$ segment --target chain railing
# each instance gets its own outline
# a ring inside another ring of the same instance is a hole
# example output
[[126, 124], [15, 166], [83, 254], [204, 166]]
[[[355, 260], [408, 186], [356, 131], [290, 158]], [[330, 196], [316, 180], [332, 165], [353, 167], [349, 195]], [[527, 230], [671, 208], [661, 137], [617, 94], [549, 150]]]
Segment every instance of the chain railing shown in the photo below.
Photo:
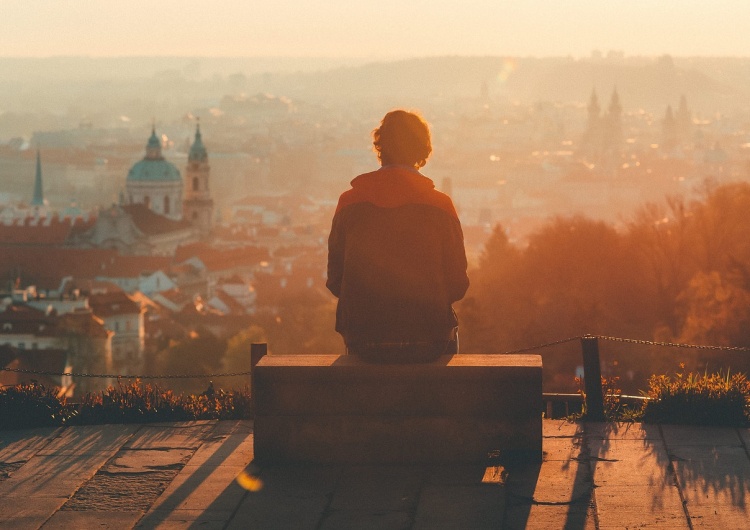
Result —
[[[0, 371], [32, 375], [85, 378], [124, 379], [180, 379], [217, 378], [247, 376], [251, 375], [251, 370], [235, 372], [225, 372], [205, 374], [97, 374], [78, 372], [66, 372], [0, 367]], [[750, 352], [750, 347], [743, 347], [687, 344], [655, 341], [599, 335], [588, 335], [576, 336], [537, 345], [502, 352], [502, 354], [517, 354], [535, 351], [576, 341], [587, 340], [596, 340], [643, 345], [675, 348], [743, 352]], [[257, 343], [252, 346], [265, 346]]]
[[[540, 350], [580, 340], [583, 357], [583, 376], [585, 387], [585, 404], [588, 418], [595, 420], [604, 420], [604, 413], [601, 380], [601, 366], [599, 354], [599, 340], [639, 345], [689, 349], [740, 352], [750, 352], [750, 347], [687, 344], [587, 334], [504, 352], [501, 354], [517, 354]], [[267, 351], [267, 344], [251, 344], [250, 369], [246, 371], [203, 374], [95, 374], [75, 372], [66, 372], [0, 367], [0, 371], [24, 374], [80, 378], [126, 379], [165, 379], [217, 379], [227, 377], [251, 376], [253, 367]], [[558, 400], [564, 397], [571, 398], [575, 395], [549, 394], [551, 400]], [[640, 399], [636, 396], [625, 396], [629, 398]]]
[[251, 371], [223, 373], [203, 374], [167, 374], [163, 375], [141, 374], [94, 374], [71, 372], [58, 372], [37, 370], [9, 368], [0, 368], [0, 371], [4, 371], [18, 373], [34, 375], [59, 376], [85, 378], [127, 379], [167, 379], [216, 378], [240, 376], [247, 376], [251, 375]]

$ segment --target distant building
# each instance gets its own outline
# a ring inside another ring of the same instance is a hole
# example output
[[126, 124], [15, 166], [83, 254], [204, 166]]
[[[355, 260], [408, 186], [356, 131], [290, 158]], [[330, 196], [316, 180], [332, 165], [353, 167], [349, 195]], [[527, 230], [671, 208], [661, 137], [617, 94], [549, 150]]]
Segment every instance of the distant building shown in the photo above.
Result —
[[199, 124], [196, 129], [195, 139], [189, 151], [185, 178], [186, 182], [186, 190], [183, 208], [185, 218], [195, 226], [202, 237], [207, 236], [211, 230], [213, 218], [214, 205], [209, 188], [210, 167], [208, 163], [207, 151], [202, 141], [202, 137]]
[[618, 92], [614, 88], [606, 115], [602, 114], [597, 95], [595, 90], [592, 91], [587, 108], [587, 125], [582, 140], [582, 145], [585, 151], [594, 157], [598, 157], [608, 152], [618, 152], [623, 139], [622, 124], [622, 108]]
[[144, 364], [144, 321], [141, 306], [122, 291], [91, 295], [89, 299], [89, 304], [94, 314], [103, 321], [105, 328], [112, 333], [112, 362], [113, 368], [117, 373], [126, 375], [139, 373]]
[[[107, 373], [111, 369], [112, 353], [112, 336], [105, 328], [102, 321], [94, 316], [90, 310], [84, 309], [57, 316], [53, 310], [44, 311], [22, 304], [12, 304], [0, 313], [0, 347], [5, 347], [5, 357], [0, 364], [11, 367], [55, 372], [74, 372], [100, 374]], [[50, 376], [42, 378], [29, 373], [22, 377], [16, 376], [14, 381], [2, 384], [14, 384], [36, 379], [71, 389], [74, 383], [78, 392], [101, 390], [112, 382], [105, 379], [91, 378], [77, 378], [69, 376]]]
[[131, 167], [126, 180], [126, 193], [130, 204], [143, 204], [152, 211], [171, 220], [178, 221], [182, 220], [183, 192], [183, 182], [177, 167], [163, 157], [161, 140], [157, 136], [154, 128], [147, 142], [145, 157]]

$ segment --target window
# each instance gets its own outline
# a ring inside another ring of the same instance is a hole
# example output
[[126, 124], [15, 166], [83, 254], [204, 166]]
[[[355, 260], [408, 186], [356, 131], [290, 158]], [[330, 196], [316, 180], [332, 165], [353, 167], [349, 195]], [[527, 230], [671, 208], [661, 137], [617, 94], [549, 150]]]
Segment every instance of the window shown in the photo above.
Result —
[[164, 214], [169, 214], [170, 212], [170, 200], [169, 196], [165, 196], [164, 199], [164, 211], [163, 209]]
[[199, 191], [200, 187], [199, 179], [196, 177], [195, 176], [192, 180], [192, 187], [193, 191]]

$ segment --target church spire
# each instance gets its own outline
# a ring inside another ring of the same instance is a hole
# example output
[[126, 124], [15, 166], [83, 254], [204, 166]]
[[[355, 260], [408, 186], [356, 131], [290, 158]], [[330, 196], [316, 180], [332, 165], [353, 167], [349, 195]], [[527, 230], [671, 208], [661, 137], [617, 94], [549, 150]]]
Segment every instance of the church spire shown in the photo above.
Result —
[[153, 160], [159, 160], [163, 159], [161, 148], [162, 148], [161, 141], [156, 134], [155, 129], [155, 125], [152, 125], [152, 133], [148, 140], [146, 148], [146, 159]]
[[200, 129], [200, 122], [198, 121], [196, 128], [195, 138], [189, 152], [189, 162], [203, 162], [207, 161], [207, 151], [202, 141], [202, 137]]
[[44, 204], [41, 166], [40, 151], [37, 147], [36, 168], [33, 198], [32, 197], [31, 206], [43, 206]]

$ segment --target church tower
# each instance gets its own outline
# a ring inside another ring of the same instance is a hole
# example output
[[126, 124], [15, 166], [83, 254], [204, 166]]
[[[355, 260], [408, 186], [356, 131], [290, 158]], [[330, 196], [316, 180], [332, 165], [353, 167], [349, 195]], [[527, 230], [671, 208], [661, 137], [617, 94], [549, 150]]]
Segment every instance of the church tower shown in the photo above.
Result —
[[608, 148], [617, 149], [622, 141], [622, 106], [620, 102], [619, 95], [615, 87], [612, 94], [608, 110], [605, 137], [605, 142]]
[[203, 143], [199, 123], [196, 128], [195, 138], [189, 152], [188, 161], [185, 176], [185, 198], [183, 206], [184, 218], [194, 225], [202, 236], [208, 235], [211, 231], [213, 214], [213, 201], [211, 197], [209, 186], [210, 168], [208, 162], [207, 151]]
[[41, 162], [39, 149], [37, 149], [36, 164], [36, 169], [34, 187], [33, 197], [31, 202], [31, 206], [38, 208], [44, 206], [42, 179]]
[[601, 110], [595, 89], [592, 92], [587, 109], [588, 110], [587, 131], [591, 134], [597, 133], [600, 125], [600, 116]]

